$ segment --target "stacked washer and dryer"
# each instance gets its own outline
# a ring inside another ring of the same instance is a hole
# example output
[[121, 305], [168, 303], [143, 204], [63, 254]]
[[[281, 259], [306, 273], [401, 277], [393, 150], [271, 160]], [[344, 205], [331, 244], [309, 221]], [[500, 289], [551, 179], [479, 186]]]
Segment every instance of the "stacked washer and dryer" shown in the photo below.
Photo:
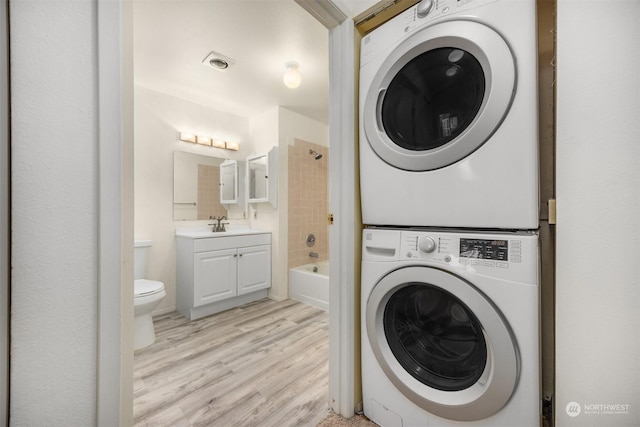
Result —
[[362, 40], [360, 78], [360, 169], [363, 234], [361, 306], [363, 407], [365, 415], [382, 427], [517, 426], [540, 426], [540, 414], [538, 194], [537, 51], [535, 0], [424, 0], [366, 35]]

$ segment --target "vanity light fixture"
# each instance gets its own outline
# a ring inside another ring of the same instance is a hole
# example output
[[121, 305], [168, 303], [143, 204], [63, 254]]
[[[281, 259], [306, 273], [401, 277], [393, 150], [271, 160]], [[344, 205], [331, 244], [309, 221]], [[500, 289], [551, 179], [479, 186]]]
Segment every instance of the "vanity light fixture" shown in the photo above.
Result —
[[197, 135], [193, 133], [184, 132], [180, 132], [180, 140], [185, 142], [201, 144], [202, 145], [231, 150], [238, 151], [240, 147], [238, 142], [228, 142], [221, 139], [217, 139], [213, 138], [207, 136]]
[[180, 135], [180, 140], [185, 142], [196, 143], [196, 139], [197, 139], [196, 135], [191, 133], [181, 132]]
[[217, 139], [213, 139], [212, 142], [212, 146], [218, 148], [226, 148], [226, 144], [224, 140]]
[[301, 77], [299, 69], [299, 64], [294, 61], [290, 61], [285, 64], [286, 69], [283, 76], [283, 82], [285, 86], [289, 88], [294, 89], [300, 86], [301, 82]]
[[198, 136], [200, 135], [196, 136], [196, 142], [199, 144], [210, 146], [212, 145], [212, 139], [208, 137], [204, 136]]
[[239, 143], [235, 142], [226, 142], [226, 149], [236, 151], [238, 151], [240, 147], [239, 148]]

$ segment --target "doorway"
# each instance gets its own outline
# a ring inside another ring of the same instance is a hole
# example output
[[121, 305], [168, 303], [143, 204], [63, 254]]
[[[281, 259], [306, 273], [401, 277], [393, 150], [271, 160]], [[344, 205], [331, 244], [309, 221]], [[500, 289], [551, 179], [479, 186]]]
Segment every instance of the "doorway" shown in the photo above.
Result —
[[[136, 115], [135, 148], [137, 158], [145, 158], [144, 163], [139, 163], [136, 159], [136, 198], [141, 197], [153, 204], [149, 211], [154, 217], [149, 220], [136, 218], [136, 238], [153, 239], [152, 256], [156, 258], [149, 277], [162, 281], [167, 289], [175, 288], [175, 273], [171, 267], [172, 259], [175, 255], [174, 238], [175, 227], [195, 225], [192, 223], [176, 222], [174, 217], [168, 217], [163, 213], [171, 203], [172, 190], [171, 163], [176, 145], [181, 144], [175, 137], [178, 131], [198, 131], [206, 127], [212, 133], [220, 130], [240, 138], [240, 151], [234, 152], [217, 151], [219, 156], [228, 155], [237, 160], [245, 159], [255, 149], [261, 149], [272, 144], [288, 143], [281, 136], [271, 140], [268, 132], [255, 133], [256, 121], [240, 119], [244, 114], [233, 100], [222, 100], [213, 107], [204, 100], [204, 95], [192, 91], [178, 94], [170, 82], [160, 81], [162, 90], [153, 87], [153, 80], [138, 79], [136, 74], [136, 109], [140, 108], [139, 101], [144, 100], [147, 111], [157, 108], [163, 103], [174, 105], [180, 104], [181, 114], [176, 113], [177, 109], [171, 112], [158, 110], [154, 127], [147, 122], [141, 126], [153, 127], [155, 133], [142, 133], [140, 124]], [[287, 226], [267, 207], [259, 206], [255, 219], [252, 209], [245, 210], [250, 218], [242, 218], [242, 213], [232, 220], [252, 224], [256, 218], [257, 226], [261, 227], [270, 220], [269, 216], [274, 214], [274, 220], [278, 222], [276, 231], [281, 238], [280, 247], [281, 258], [277, 266], [278, 281], [286, 287], [287, 256], [284, 230]], [[226, 78], [224, 74], [200, 64], [201, 59], [199, 55], [193, 64], [186, 67], [192, 75], [203, 75], [216, 80]], [[303, 74], [303, 84], [300, 90], [313, 82], [315, 69], [307, 67], [307, 74]], [[148, 183], [141, 192], [137, 183], [145, 173], [144, 168], [150, 168]], [[298, 111], [291, 107], [285, 107], [300, 115], [315, 114], [312, 106], [305, 106]], [[242, 56], [234, 56], [235, 63], [228, 72], [242, 71]], [[224, 114], [213, 116], [195, 108], [196, 104], [204, 105], [209, 111], [214, 110]], [[135, 52], [136, 47], [147, 42], [142, 38], [134, 38], [134, 62], [140, 65]], [[144, 234], [138, 234], [142, 227], [137, 227], [139, 221], [145, 221]], [[290, 90], [283, 87], [277, 89], [292, 98]], [[322, 160], [316, 161], [319, 166], [323, 160], [326, 166], [329, 156], [327, 151]], [[215, 92], [217, 88], [207, 85], [203, 92]], [[215, 149], [208, 147], [196, 147], [211, 154]], [[164, 308], [171, 311], [172, 303], [168, 297]], [[141, 205], [136, 201], [136, 216], [142, 213]], [[169, 138], [158, 133], [159, 129], [168, 130]], [[325, 253], [328, 258], [328, 237], [325, 237]], [[228, 54], [227, 50], [209, 45], [206, 49], [218, 49]], [[326, 203], [321, 216], [326, 225]], [[158, 28], [165, 28], [167, 32], [174, 31], [166, 26], [156, 25], [156, 33]], [[323, 27], [324, 44], [327, 45], [327, 32]], [[134, 8], [134, 35], [137, 21]], [[311, 19], [304, 10], [300, 10], [300, 14]], [[185, 28], [176, 28], [179, 33], [185, 32]], [[194, 48], [191, 44], [183, 49], [190, 50]], [[281, 87], [281, 75], [276, 77]], [[199, 16], [195, 21], [199, 22], [203, 17]], [[181, 66], [176, 59], [175, 67]], [[191, 21], [194, 27], [200, 26]], [[137, 143], [144, 138], [142, 145]], [[329, 73], [325, 66], [324, 73]], [[275, 74], [282, 74], [279, 69]], [[215, 126], [208, 125], [213, 121]], [[218, 3], [212, 3], [216, 8]], [[255, 93], [257, 99], [260, 93]], [[325, 183], [327, 177], [325, 168]], [[200, 8], [204, 4], [199, 2]], [[300, 7], [292, 3], [293, 7]], [[203, 58], [207, 51], [203, 51]], [[223, 2], [227, 4], [236, 2]], [[238, 93], [243, 91], [239, 88]]]

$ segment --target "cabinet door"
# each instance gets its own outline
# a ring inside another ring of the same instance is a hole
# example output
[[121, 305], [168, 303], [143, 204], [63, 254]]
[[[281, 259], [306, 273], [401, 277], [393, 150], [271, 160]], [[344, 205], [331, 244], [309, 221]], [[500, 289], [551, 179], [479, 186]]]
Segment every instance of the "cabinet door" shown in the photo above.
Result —
[[198, 253], [194, 254], [194, 307], [200, 306], [226, 299], [237, 295], [236, 285], [237, 271], [236, 273], [237, 255], [237, 249], [215, 251]]
[[261, 246], [247, 247], [238, 249], [238, 294], [240, 295], [263, 289], [269, 288], [271, 284], [271, 245], [263, 245]]

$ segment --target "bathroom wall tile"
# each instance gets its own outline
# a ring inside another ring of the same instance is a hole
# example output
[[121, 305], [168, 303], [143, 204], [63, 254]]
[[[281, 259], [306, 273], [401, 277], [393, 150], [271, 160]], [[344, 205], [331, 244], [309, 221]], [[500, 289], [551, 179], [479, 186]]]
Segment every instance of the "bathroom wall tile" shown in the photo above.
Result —
[[[294, 145], [289, 148], [289, 201], [289, 264], [290, 268], [328, 258], [328, 227], [326, 221], [326, 217], [328, 210], [328, 148], [302, 140], [296, 140]], [[306, 238], [309, 233], [315, 234], [316, 242], [314, 247], [310, 248], [306, 246]], [[316, 160], [309, 154], [309, 150], [313, 150], [323, 155], [322, 159]], [[308, 257], [311, 251], [319, 253], [318, 260]]]

